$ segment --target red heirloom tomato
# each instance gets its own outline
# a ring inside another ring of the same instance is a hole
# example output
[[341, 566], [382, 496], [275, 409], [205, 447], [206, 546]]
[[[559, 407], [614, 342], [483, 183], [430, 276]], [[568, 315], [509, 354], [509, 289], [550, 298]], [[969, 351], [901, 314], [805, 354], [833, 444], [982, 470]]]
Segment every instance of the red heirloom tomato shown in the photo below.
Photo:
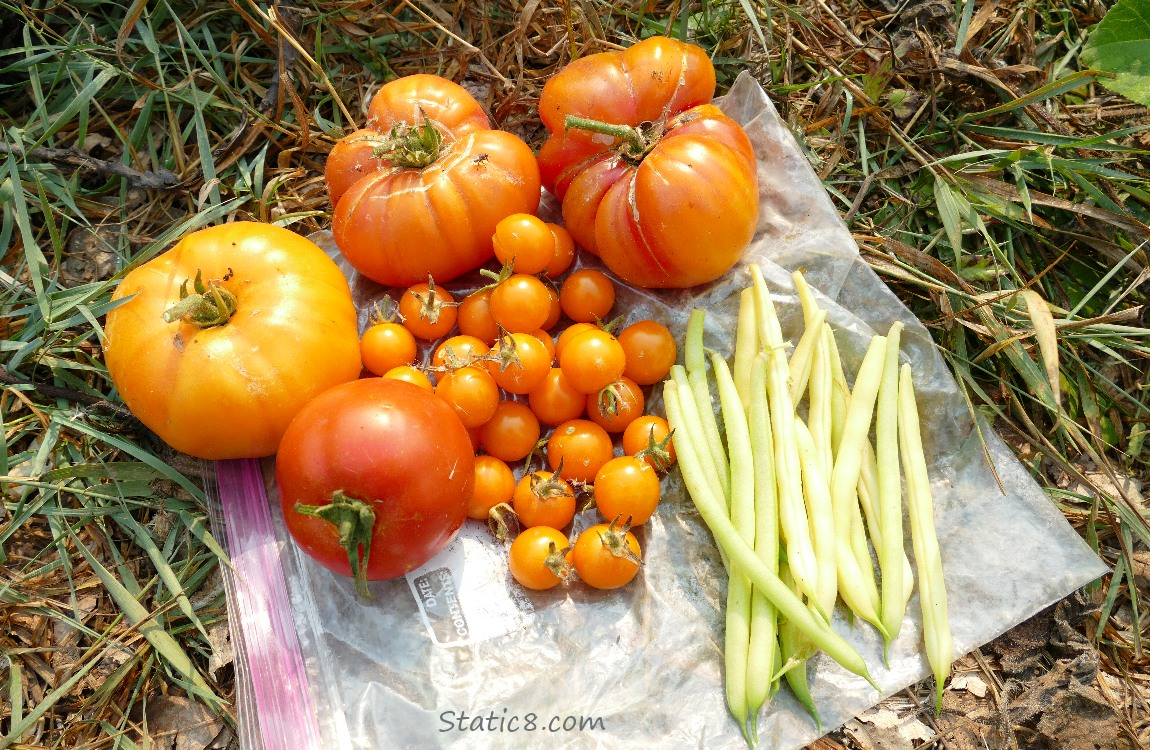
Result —
[[313, 243], [287, 229], [253, 222], [236, 222], [192, 232], [166, 252], [127, 274], [112, 297], [122, 303], [106, 315], [104, 353], [110, 376], [133, 414], [175, 449], [205, 459], [260, 457], [274, 453], [289, 422], [300, 408], [322, 390], [359, 377], [361, 366], [356, 314], [346, 279], [327, 255]]
[[474, 457], [468, 432], [445, 401], [411, 383], [383, 378], [367, 378], [347, 383], [325, 391], [303, 408], [289, 426], [276, 458], [276, 472], [284, 516], [290, 535], [302, 549], [331, 571], [356, 577], [361, 591], [364, 580], [385, 580], [401, 576], [428, 561], [454, 538], [467, 516], [475, 476]]
[[370, 104], [367, 129], [354, 132], [334, 147], [324, 170], [333, 207], [333, 235], [345, 258], [362, 274], [385, 285], [408, 286], [426, 280], [429, 274], [439, 282], [447, 282], [493, 257], [492, 235], [500, 219], [515, 213], [533, 213], [538, 206], [540, 184], [537, 164], [530, 148], [515, 135], [492, 129], [478, 102], [460, 86], [436, 75], [416, 74], [385, 83]]
[[620, 52], [600, 53], [579, 58], [546, 82], [539, 103], [540, 117], [551, 134], [538, 155], [543, 184], [561, 199], [565, 224], [578, 245], [598, 255], [615, 274], [638, 287], [684, 288], [716, 279], [737, 263], [754, 234], [758, 216], [756, 162], [752, 147], [741, 127], [710, 103], [716, 86], [714, 68], [703, 49], [665, 37], [652, 37]]

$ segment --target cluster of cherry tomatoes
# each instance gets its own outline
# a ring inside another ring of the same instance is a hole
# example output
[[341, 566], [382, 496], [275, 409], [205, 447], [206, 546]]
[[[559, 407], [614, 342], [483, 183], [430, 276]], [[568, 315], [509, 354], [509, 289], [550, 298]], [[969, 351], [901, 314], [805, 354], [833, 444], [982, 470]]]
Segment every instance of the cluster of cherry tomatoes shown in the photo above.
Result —
[[[676, 460], [665, 419], [645, 413], [646, 387], [664, 380], [678, 355], [674, 337], [663, 324], [648, 319], [629, 324], [615, 335], [607, 322], [615, 303], [615, 286], [608, 276], [595, 269], [570, 270], [576, 250], [566, 229], [529, 214], [515, 214], [498, 223], [493, 242], [501, 272], [486, 271], [493, 283], [458, 299], [431, 280], [406, 289], [396, 304], [397, 316], [375, 319], [360, 339], [364, 366], [375, 374], [409, 381], [432, 391], [451, 406], [469, 432], [476, 450], [474, 487], [468, 517], [521, 528], [508, 550], [511, 575], [528, 589], [546, 589], [567, 581], [573, 570], [588, 586], [613, 589], [633, 579], [642, 560], [638, 542], [630, 528], [647, 522], [660, 500], [660, 475]], [[607, 522], [590, 526], [572, 545], [563, 531], [591, 501]], [[420, 342], [436, 342], [428, 364], [420, 364]]]

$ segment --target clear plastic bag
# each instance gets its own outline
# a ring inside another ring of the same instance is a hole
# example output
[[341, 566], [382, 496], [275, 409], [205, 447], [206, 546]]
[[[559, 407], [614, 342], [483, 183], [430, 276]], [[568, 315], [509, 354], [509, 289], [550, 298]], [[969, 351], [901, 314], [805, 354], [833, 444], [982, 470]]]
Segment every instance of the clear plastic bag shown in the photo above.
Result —
[[[245, 731], [245, 747], [387, 748], [554, 747], [740, 748], [746, 744], [725, 706], [721, 668], [725, 576], [713, 542], [674, 471], [664, 481], [664, 500], [641, 532], [645, 565], [631, 586], [601, 593], [583, 586], [526, 594], [506, 574], [505, 551], [474, 521], [446, 551], [405, 579], [371, 584], [372, 599], [357, 598], [351, 583], [312, 562], [288, 541], [272, 481], [263, 496], [259, 461], [220, 465], [220, 491], [236, 572], [230, 603], [251, 690], [241, 694], [241, 714], [256, 712], [261, 731]], [[761, 264], [787, 334], [795, 341], [803, 321], [789, 273], [800, 266], [828, 312], [848, 371], [860, 360], [869, 337], [903, 321], [903, 358], [913, 363], [949, 597], [956, 657], [976, 648], [1107, 570], [999, 438], [983, 423], [980, 430], [929, 334], [858, 255], [856, 245], [793, 137], [760, 86], [744, 73], [720, 105], [744, 125], [760, 157], [761, 225], [742, 265], [708, 287], [659, 293], [620, 287], [617, 306], [629, 319], [660, 319], [681, 337], [691, 308], [707, 310], [706, 344], [730, 356], [739, 291], [750, 283], [744, 264]], [[840, 613], [834, 625], [860, 650], [886, 695], [926, 676], [916, 595], [884, 669], [881, 638], [868, 626], [851, 627]], [[821, 655], [813, 660], [812, 693], [828, 730], [877, 703], [881, 695]], [[820, 731], [784, 689], [759, 719], [760, 747], [797, 748], [816, 739]], [[358, 300], [364, 309], [380, 289], [357, 282]], [[656, 387], [650, 407], [661, 411]]]

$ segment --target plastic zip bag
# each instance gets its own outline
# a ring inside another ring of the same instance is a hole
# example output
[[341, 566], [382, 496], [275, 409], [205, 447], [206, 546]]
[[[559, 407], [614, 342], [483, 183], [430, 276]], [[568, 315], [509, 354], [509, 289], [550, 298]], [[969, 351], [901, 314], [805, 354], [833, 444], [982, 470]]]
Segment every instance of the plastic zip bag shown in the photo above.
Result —
[[[243, 735], [245, 747], [419, 747], [530, 747], [544, 740], [552, 747], [745, 747], [745, 742], [724, 704], [720, 654], [725, 576], [712, 541], [674, 472], [664, 480], [664, 501], [640, 534], [646, 563], [638, 578], [622, 590], [601, 593], [579, 586], [545, 592], [523, 592], [507, 575], [504, 549], [472, 525], [442, 554], [404, 579], [370, 584], [373, 599], [358, 599], [350, 582], [316, 565], [287, 540], [273, 482], [267, 486], [271, 508], [258, 482], [259, 462], [220, 465], [220, 491], [232, 554], [242, 556], [229, 596], [237, 632], [237, 678], [250, 677], [251, 693], [241, 692], [241, 715], [257, 713], [261, 729]], [[928, 332], [866, 264], [805, 156], [760, 86], [745, 73], [720, 103], [726, 112], [745, 126], [760, 159], [761, 224], [743, 262], [762, 266], [788, 337], [796, 341], [802, 321], [789, 270], [802, 267], [835, 329], [845, 366], [852, 372], [871, 336], [903, 321], [903, 358], [913, 363], [947, 583], [956, 657], [968, 652], [1105, 572], [1105, 566], [1077, 535], [1002, 441], [984, 424], [977, 425]], [[619, 287], [616, 307], [632, 320], [652, 318], [668, 324], [681, 338], [691, 308], [707, 310], [706, 345], [730, 355], [739, 292], [750, 280], [743, 265], [702, 289], [656, 292]], [[880, 635], [865, 625], [852, 628], [839, 612], [834, 623], [862, 653], [886, 695], [926, 677], [916, 594], [885, 669]], [[883, 697], [821, 655], [813, 660], [812, 693], [827, 730], [862, 712]], [[761, 746], [794, 749], [815, 740], [820, 731], [785, 689], [758, 720]], [[382, 289], [356, 281], [355, 288], [362, 312]], [[647, 408], [660, 410], [657, 387]]]

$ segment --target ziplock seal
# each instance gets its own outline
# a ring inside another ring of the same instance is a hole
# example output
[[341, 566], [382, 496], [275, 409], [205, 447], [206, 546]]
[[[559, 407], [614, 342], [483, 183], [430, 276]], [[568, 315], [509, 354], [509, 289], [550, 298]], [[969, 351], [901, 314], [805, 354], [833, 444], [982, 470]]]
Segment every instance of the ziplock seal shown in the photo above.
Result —
[[220, 500], [227, 531], [228, 549], [235, 578], [234, 622], [238, 624], [247, 662], [254, 709], [264, 750], [319, 750], [321, 746], [317, 719], [296, 628], [260, 464], [255, 459], [236, 459], [216, 462]]

